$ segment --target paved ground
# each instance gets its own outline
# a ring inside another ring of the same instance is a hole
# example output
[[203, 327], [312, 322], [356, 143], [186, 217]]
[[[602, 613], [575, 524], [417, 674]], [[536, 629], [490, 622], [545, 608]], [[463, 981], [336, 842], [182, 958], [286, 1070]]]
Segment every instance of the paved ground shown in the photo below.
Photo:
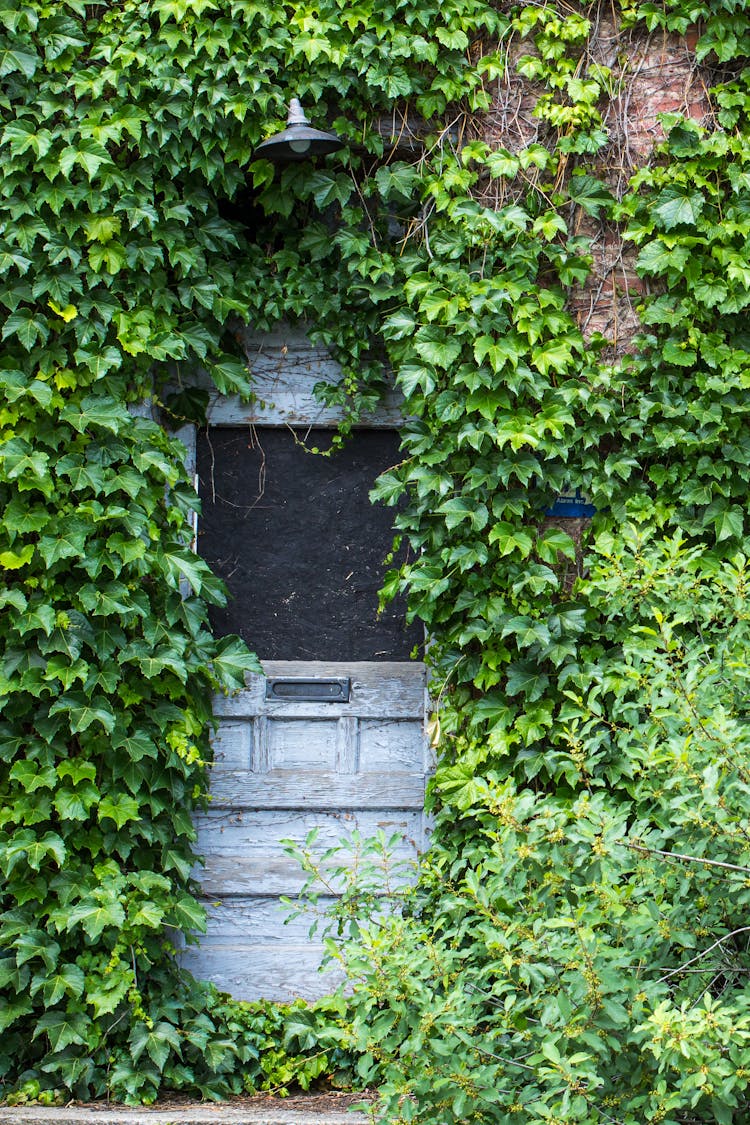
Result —
[[362, 1113], [313, 1109], [286, 1109], [282, 1107], [225, 1103], [197, 1106], [177, 1106], [173, 1108], [91, 1107], [57, 1107], [23, 1106], [0, 1108], [0, 1125], [366, 1125], [369, 1119]]

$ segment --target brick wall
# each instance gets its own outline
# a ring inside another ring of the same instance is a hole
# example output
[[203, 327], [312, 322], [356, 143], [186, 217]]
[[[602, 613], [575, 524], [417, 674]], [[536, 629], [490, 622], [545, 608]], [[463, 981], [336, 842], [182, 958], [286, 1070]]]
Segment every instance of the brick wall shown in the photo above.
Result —
[[[610, 98], [599, 106], [609, 137], [608, 145], [595, 157], [596, 173], [606, 180], [616, 197], [621, 198], [634, 171], [655, 158], [654, 147], [665, 138], [659, 116], [666, 113], [682, 113], [708, 125], [712, 116], [706, 91], [722, 77], [707, 66], [698, 65], [695, 58], [696, 30], [689, 30], [685, 36], [621, 29], [609, 18], [594, 23], [583, 64], [599, 63], [611, 69]], [[623, 241], [617, 224], [597, 222], [579, 209], [565, 215], [571, 233], [590, 237], [594, 266], [586, 285], [572, 289], [569, 304], [587, 338], [597, 331], [608, 337], [612, 357], [626, 352], [639, 324], [635, 309], [645, 284], [636, 274], [634, 264], [637, 250]], [[498, 82], [492, 109], [483, 121], [480, 136], [490, 144], [515, 152], [533, 142], [549, 143], [548, 127], [533, 114], [542, 87], [517, 76], [516, 64], [520, 56], [535, 53], [531, 40], [512, 40], [505, 45], [508, 63], [506, 76]], [[507, 201], [510, 189], [500, 180], [484, 185], [483, 200], [497, 207]]]

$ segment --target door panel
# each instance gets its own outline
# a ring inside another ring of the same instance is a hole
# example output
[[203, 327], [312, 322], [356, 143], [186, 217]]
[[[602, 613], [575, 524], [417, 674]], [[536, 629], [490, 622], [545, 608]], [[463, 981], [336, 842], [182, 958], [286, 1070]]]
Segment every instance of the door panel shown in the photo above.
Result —
[[330, 990], [336, 978], [317, 972], [323, 948], [307, 938], [308, 921], [284, 925], [285, 911], [278, 896], [297, 896], [304, 878], [296, 861], [286, 855], [283, 839], [302, 844], [313, 827], [319, 831], [313, 849], [319, 855], [357, 831], [364, 837], [399, 834], [403, 840], [394, 852], [396, 859], [414, 858], [425, 842], [424, 785], [429, 763], [424, 735], [425, 681], [423, 665], [413, 663], [263, 662], [267, 679], [351, 678], [349, 703], [323, 703], [267, 699], [265, 677], [253, 676], [246, 690], [232, 697], [217, 698], [215, 708], [220, 724], [216, 737], [210, 809], [197, 819], [198, 849], [206, 861], [200, 879], [208, 903], [209, 929], [199, 948], [184, 952], [183, 964], [239, 998], [288, 1000], [298, 995], [311, 999]]

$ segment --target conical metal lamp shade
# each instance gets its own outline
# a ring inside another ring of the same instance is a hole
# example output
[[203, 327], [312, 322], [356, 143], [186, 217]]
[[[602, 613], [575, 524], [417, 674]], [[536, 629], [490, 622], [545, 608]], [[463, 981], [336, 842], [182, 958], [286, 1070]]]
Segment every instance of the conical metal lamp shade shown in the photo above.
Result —
[[344, 147], [344, 142], [334, 134], [313, 128], [306, 117], [298, 98], [292, 98], [290, 103], [286, 128], [257, 146], [254, 155], [263, 157], [274, 162], [283, 163], [306, 160], [313, 156], [329, 154]]

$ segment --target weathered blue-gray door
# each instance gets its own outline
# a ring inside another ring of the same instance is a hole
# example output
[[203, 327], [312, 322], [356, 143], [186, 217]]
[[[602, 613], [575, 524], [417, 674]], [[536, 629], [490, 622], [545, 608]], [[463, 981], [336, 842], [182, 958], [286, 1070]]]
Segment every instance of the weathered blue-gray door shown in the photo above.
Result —
[[[314, 632], [326, 633], [326, 617], [335, 615], [357, 577], [346, 542], [340, 548], [345, 564], [339, 574], [332, 563], [321, 564], [308, 534], [302, 517], [300, 548], [286, 547], [290, 589], [268, 594], [292, 605], [292, 618], [305, 624], [298, 641], [286, 636], [280, 607], [278, 642], [272, 631], [276, 611], [264, 592], [247, 601], [251, 618], [261, 597], [265, 614], [248, 625], [247, 640], [260, 636], [259, 655], [284, 658], [263, 660], [265, 676], [252, 676], [244, 692], [214, 701], [218, 725], [209, 810], [198, 819], [198, 849], [205, 859], [201, 882], [210, 924], [200, 946], [184, 952], [184, 964], [240, 999], [314, 997], [328, 991], [333, 979], [317, 973], [322, 948], [308, 937], [309, 921], [301, 917], [287, 925], [279, 896], [296, 897], [303, 879], [298, 864], [285, 853], [284, 839], [302, 843], [314, 828], [319, 831], [313, 848], [320, 853], [357, 831], [364, 836], [401, 834], [400, 855], [413, 855], [425, 845], [424, 790], [430, 755], [425, 738], [425, 672], [421, 662], [390, 658], [388, 639], [355, 626], [343, 632], [341, 660], [332, 632], [324, 659], [293, 659], [288, 645], [298, 645], [302, 655], [316, 651]], [[210, 411], [211, 427], [245, 427], [253, 447], [261, 444], [255, 426], [332, 426], [336, 412], [322, 409], [312, 394], [312, 385], [336, 372], [325, 352], [312, 347], [302, 333], [283, 330], [271, 337], [247, 338], [248, 357], [255, 374], [258, 399], [269, 406], [253, 408], [218, 396]], [[237, 521], [218, 549], [199, 539], [201, 553], [233, 580], [240, 604], [245, 597], [244, 556], [252, 555], [246, 583], [266, 565], [252, 538], [269, 508], [284, 507], [281, 518], [291, 519], [284, 499], [256, 484], [254, 470], [243, 505], [241, 486], [229, 502]], [[352, 501], [343, 496], [329, 521], [331, 537], [351, 515]], [[205, 505], [222, 495], [221, 477], [200, 481]], [[399, 415], [392, 402], [370, 423], [393, 428]], [[326, 609], [325, 577], [331, 573], [336, 587]], [[331, 493], [330, 475], [309, 502]], [[244, 613], [228, 622], [235, 630]]]

